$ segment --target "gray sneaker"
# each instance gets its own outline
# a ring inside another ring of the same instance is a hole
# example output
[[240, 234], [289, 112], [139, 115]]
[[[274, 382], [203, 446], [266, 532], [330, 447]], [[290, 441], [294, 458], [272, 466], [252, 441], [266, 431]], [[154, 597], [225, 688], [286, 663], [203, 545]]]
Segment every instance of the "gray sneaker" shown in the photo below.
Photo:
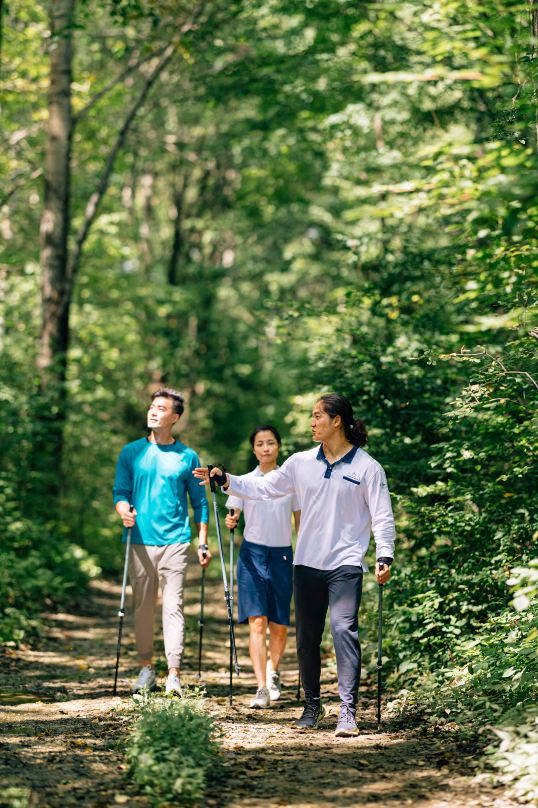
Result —
[[356, 723], [356, 709], [346, 704], [340, 704], [339, 718], [335, 732], [335, 737], [354, 737], [359, 735], [359, 730]]
[[156, 680], [155, 671], [149, 664], [141, 668], [138, 678], [132, 689], [132, 692], [137, 693], [144, 689], [153, 690], [156, 688]]
[[266, 687], [262, 687], [257, 690], [255, 698], [250, 702], [250, 707], [260, 709], [269, 708], [271, 701], [269, 691]]

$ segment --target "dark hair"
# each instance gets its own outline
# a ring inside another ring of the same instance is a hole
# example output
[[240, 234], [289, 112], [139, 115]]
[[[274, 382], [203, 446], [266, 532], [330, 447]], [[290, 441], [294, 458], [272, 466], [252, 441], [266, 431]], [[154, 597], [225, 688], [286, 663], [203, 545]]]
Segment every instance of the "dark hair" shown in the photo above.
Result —
[[264, 431], [270, 431], [274, 436], [279, 446], [281, 446], [282, 441], [280, 435], [278, 431], [274, 426], [270, 425], [258, 425], [254, 430], [250, 436], [249, 441], [253, 449], [256, 436], [259, 432]]
[[355, 446], [364, 446], [368, 439], [368, 434], [365, 426], [362, 420], [354, 418], [353, 409], [348, 399], [338, 394], [332, 393], [320, 396], [319, 400], [323, 405], [325, 411], [332, 419], [338, 415], [341, 417], [344, 433], [347, 440]]
[[172, 400], [173, 404], [173, 410], [175, 414], [181, 415], [184, 410], [184, 398], [178, 391], [172, 388], [165, 387], [160, 389], [152, 394], [151, 401], [152, 401], [158, 397], [164, 397]]

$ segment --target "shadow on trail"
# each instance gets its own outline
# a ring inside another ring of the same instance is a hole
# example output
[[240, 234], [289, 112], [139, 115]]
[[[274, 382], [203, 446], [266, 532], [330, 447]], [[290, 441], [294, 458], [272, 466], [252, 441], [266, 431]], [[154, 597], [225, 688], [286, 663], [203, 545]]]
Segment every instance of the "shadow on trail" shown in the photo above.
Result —
[[[0, 779], [3, 789], [23, 786], [31, 791], [32, 800], [29, 804], [40, 806], [109, 805], [110, 792], [114, 789], [124, 791], [122, 756], [113, 739], [118, 729], [118, 718], [112, 716], [88, 718], [72, 715], [60, 718], [44, 719], [29, 717], [13, 723], [4, 723], [1, 747], [0, 770]], [[29, 750], [29, 740], [34, 748]]]
[[439, 770], [446, 762], [446, 749], [442, 752], [431, 749], [426, 759], [423, 743], [419, 740], [402, 740], [365, 746], [362, 739], [340, 739], [336, 744], [331, 731], [327, 746], [321, 749], [318, 742], [329, 733], [319, 729], [317, 740], [309, 740], [309, 735], [301, 733], [294, 742], [287, 738], [282, 744], [267, 738], [257, 749], [237, 750], [226, 753], [228, 776], [222, 787], [209, 795], [220, 805], [225, 805], [227, 792], [233, 792], [234, 803], [245, 799], [248, 806], [254, 793], [261, 806], [266, 800], [283, 805], [317, 805], [334, 804], [347, 806], [368, 803], [399, 804], [432, 799], [446, 788], [446, 775]]
[[[348, 806], [375, 803], [388, 806], [415, 805], [424, 808], [467, 808], [494, 802], [470, 800], [471, 780], [461, 774], [461, 755], [448, 738], [423, 737], [385, 725], [378, 734], [374, 719], [375, 693], [370, 680], [361, 688], [360, 736], [356, 739], [337, 739], [333, 735], [339, 705], [334, 670], [324, 667], [323, 698], [329, 714], [318, 732], [300, 734], [291, 724], [302, 712], [296, 697], [297, 669], [292, 628], [282, 668], [283, 697], [269, 710], [255, 711], [247, 707], [257, 688], [248, 656], [248, 627], [237, 627], [237, 642], [242, 675], [233, 681], [233, 706], [228, 705], [228, 626], [220, 579], [208, 577], [201, 682], [197, 680], [199, 587], [192, 577], [186, 591], [186, 650], [182, 673], [183, 683], [193, 688], [199, 684], [206, 690], [207, 706], [220, 729], [226, 778], [211, 786], [206, 802], [209, 807], [252, 808]], [[21, 787], [32, 790], [29, 805], [39, 808], [109, 808], [117, 802], [146, 807], [149, 802], [126, 781], [125, 732], [129, 717], [116, 709], [128, 703], [132, 681], [137, 671], [130, 598], [124, 627], [119, 686], [120, 699], [112, 699], [120, 585], [103, 581], [92, 584], [91, 595], [78, 613], [48, 614], [50, 630], [38, 647], [17, 649], [0, 655], [0, 716], [4, 731], [0, 752], [0, 781], [3, 787]], [[161, 640], [157, 640], [159, 682], [166, 667]], [[19, 697], [26, 692], [30, 702], [9, 704], [8, 694]], [[41, 694], [48, 703], [31, 703]], [[154, 636], [161, 636], [158, 619]]]

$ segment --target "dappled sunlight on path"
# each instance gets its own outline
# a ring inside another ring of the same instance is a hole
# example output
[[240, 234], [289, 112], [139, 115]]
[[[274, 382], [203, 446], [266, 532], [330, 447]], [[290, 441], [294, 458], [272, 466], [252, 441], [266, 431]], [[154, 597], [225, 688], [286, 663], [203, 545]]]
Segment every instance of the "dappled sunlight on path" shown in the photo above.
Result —
[[[220, 727], [227, 773], [224, 781], [212, 786], [205, 801], [208, 806], [235, 808], [291, 806], [297, 808], [373, 804], [424, 808], [511, 807], [501, 792], [474, 783], [468, 761], [449, 738], [428, 736], [417, 731], [398, 731], [389, 725], [376, 732], [373, 694], [366, 689], [361, 693], [360, 736], [355, 739], [336, 739], [333, 734], [339, 704], [333, 670], [324, 669], [323, 690], [327, 714], [319, 731], [304, 733], [293, 729], [291, 721], [301, 712], [296, 700], [297, 670], [292, 630], [282, 668], [283, 698], [267, 710], [253, 711], [247, 706], [256, 688], [248, 657], [246, 626], [236, 628], [242, 676], [234, 679], [234, 705], [228, 704], [228, 629], [221, 581], [214, 570], [207, 583], [202, 683], [208, 696], [208, 707]], [[1, 806], [23, 805], [45, 808], [116, 805], [149, 806], [148, 798], [137, 795], [126, 778], [126, 765], [122, 747], [129, 720], [129, 688], [137, 667], [130, 613], [126, 616], [118, 698], [111, 697], [115, 656], [119, 586], [106, 582], [95, 582], [90, 597], [77, 613], [49, 614], [50, 627], [45, 640], [36, 648], [9, 649], [3, 653], [0, 674], [0, 717], [2, 732], [0, 763]], [[199, 571], [192, 565], [187, 595], [187, 644], [182, 676], [184, 685], [197, 686]], [[158, 671], [162, 675], [165, 669], [160, 641]]]

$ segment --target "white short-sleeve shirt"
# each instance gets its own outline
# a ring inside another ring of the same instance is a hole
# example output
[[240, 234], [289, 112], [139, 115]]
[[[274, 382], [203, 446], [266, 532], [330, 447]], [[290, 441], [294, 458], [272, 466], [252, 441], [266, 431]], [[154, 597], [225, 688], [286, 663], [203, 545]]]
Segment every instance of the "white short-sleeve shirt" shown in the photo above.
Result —
[[[291, 521], [292, 513], [300, 509], [297, 497], [293, 493], [274, 499], [243, 499], [237, 496], [229, 496], [225, 506], [230, 510], [234, 508], [243, 510], [245, 522], [244, 538], [250, 542], [271, 547], [289, 547], [292, 542], [292, 525]], [[250, 478], [263, 478], [264, 476], [259, 467], [243, 477]]]

